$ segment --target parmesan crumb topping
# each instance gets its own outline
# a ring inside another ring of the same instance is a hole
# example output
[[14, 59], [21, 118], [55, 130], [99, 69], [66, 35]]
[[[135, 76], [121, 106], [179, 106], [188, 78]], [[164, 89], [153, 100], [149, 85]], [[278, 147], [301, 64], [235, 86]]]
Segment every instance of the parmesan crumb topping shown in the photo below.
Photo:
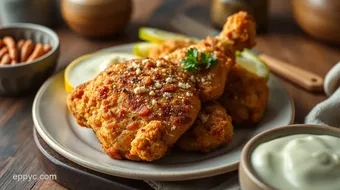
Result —
[[155, 94], [155, 92], [154, 91], [150, 91], [149, 94], [150, 96], [154, 96]]
[[201, 113], [200, 118], [204, 124], [205, 123], [208, 121], [209, 117], [210, 116], [206, 114], [202, 114]]
[[181, 88], [187, 89], [191, 87], [191, 85], [187, 83], [185, 83], [179, 82], [178, 86]]
[[156, 61], [156, 66], [159, 67], [163, 66], [162, 65], [162, 62], [159, 60]]
[[147, 64], [145, 63], [149, 62], [149, 59], [144, 59], [142, 62], [142, 64]]
[[141, 72], [141, 69], [139, 68], [136, 69], [136, 73], [138, 76]]
[[139, 87], [136, 87], [134, 90], [135, 95], [136, 94], [140, 94], [146, 92], [146, 88], [143, 86]]
[[152, 99], [151, 103], [152, 105], [156, 105], [157, 101], [154, 99]]
[[139, 68], [140, 66], [134, 62], [132, 62], [132, 66], [135, 68]]
[[171, 98], [171, 94], [169, 92], [165, 92], [163, 95], [163, 97], [167, 98]]
[[167, 79], [166, 77], [166, 83], [170, 83], [174, 82], [174, 79], [172, 77], [168, 77]]
[[158, 82], [156, 82], [155, 85], [156, 88], [159, 89], [163, 86]]
[[191, 76], [190, 79], [192, 82], [196, 82], [196, 80], [194, 76]]

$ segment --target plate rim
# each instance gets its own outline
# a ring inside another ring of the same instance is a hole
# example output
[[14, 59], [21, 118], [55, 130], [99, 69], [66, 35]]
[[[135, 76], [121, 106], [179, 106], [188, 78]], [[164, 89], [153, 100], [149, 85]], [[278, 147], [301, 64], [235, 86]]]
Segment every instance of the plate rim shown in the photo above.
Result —
[[[32, 116], [35, 128], [45, 142], [52, 148], [57, 152], [69, 160], [89, 169], [110, 175], [132, 179], [145, 180], [173, 181], [179, 181], [195, 179], [206, 177], [209, 177], [221, 174], [230, 172], [238, 169], [239, 164], [240, 160], [231, 164], [215, 168], [192, 170], [194, 171], [183, 171], [179, 173], [175, 174], [159, 173], [155, 174], [151, 174], [148, 172], [144, 172], [138, 171], [138, 173], [135, 173], [129, 169], [118, 168], [115, 170], [110, 169], [106, 169], [105, 166], [92, 162], [88, 161], [84, 158], [76, 154], [72, 151], [68, 150], [57, 142], [43, 129], [43, 125], [41, 121], [38, 117], [38, 110], [37, 105], [42, 96], [44, 90], [60, 75], [64, 74], [64, 69], [55, 74], [43, 83], [43, 84], [38, 91], [34, 99], [32, 109]], [[279, 79], [278, 81], [283, 88], [283, 89], [288, 95], [291, 106], [291, 116], [290, 121], [288, 125], [292, 124], [295, 119], [295, 105], [291, 94]], [[111, 47], [100, 50], [101, 51], [108, 51], [113, 48], [119, 48], [130, 47], [135, 43], [130, 43]]]

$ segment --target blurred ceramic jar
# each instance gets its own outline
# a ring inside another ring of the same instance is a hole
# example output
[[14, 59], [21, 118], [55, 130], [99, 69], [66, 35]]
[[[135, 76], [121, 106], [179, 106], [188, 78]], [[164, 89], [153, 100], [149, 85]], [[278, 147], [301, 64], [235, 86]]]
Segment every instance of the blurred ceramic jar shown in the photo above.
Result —
[[101, 37], [113, 35], [118, 33], [123, 30], [130, 20], [132, 12], [132, 0], [61, 0], [61, 7], [62, 15], [64, 19], [70, 28], [74, 31], [82, 35], [89, 37]]
[[2, 25], [5, 26], [14, 23], [33, 23], [47, 26], [51, 26], [55, 24], [56, 20], [57, 10], [56, 5], [56, 1], [52, 0], [0, 0], [0, 20]]
[[335, 43], [340, 43], [340, 24], [339, 26], [340, 20], [340, 0], [292, 0], [293, 10], [295, 17], [296, 21], [305, 32], [319, 39], [324, 40]]
[[267, 31], [268, 21], [268, 11], [269, 1], [267, 0], [212, 0], [211, 3], [211, 17], [212, 23], [216, 26], [220, 28], [222, 28], [228, 17], [233, 14], [239, 11], [243, 10], [248, 12], [255, 18], [257, 26], [257, 32], [263, 32]]

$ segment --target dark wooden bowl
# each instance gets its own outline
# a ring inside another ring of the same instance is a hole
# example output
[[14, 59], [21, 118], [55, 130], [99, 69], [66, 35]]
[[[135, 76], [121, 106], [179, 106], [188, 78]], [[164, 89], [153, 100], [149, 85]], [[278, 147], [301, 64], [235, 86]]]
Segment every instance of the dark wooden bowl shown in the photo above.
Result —
[[84, 36], [91, 37], [103, 37], [108, 36], [119, 33], [128, 23], [130, 19], [132, 12], [132, 0], [88, 0], [84, 1], [72, 0], [61, 0], [61, 9], [62, 15], [64, 19], [70, 28], [74, 31]]
[[339, 25], [340, 19], [340, 0], [321, 0], [317, 1], [313, 0], [292, 0], [293, 11], [295, 16], [296, 21], [305, 32], [316, 38], [334, 43], [340, 43], [340, 23]]

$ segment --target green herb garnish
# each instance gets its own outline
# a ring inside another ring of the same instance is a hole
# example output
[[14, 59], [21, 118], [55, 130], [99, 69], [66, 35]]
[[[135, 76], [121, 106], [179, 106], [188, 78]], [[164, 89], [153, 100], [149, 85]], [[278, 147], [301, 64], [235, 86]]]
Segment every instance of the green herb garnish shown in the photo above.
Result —
[[187, 57], [183, 60], [180, 62], [184, 65], [182, 69], [187, 70], [191, 72], [195, 72], [201, 68], [202, 67], [204, 67], [206, 69], [207, 69], [214, 66], [218, 63], [217, 60], [216, 56], [209, 53], [199, 53], [197, 49], [195, 48], [190, 48], [186, 53]]

